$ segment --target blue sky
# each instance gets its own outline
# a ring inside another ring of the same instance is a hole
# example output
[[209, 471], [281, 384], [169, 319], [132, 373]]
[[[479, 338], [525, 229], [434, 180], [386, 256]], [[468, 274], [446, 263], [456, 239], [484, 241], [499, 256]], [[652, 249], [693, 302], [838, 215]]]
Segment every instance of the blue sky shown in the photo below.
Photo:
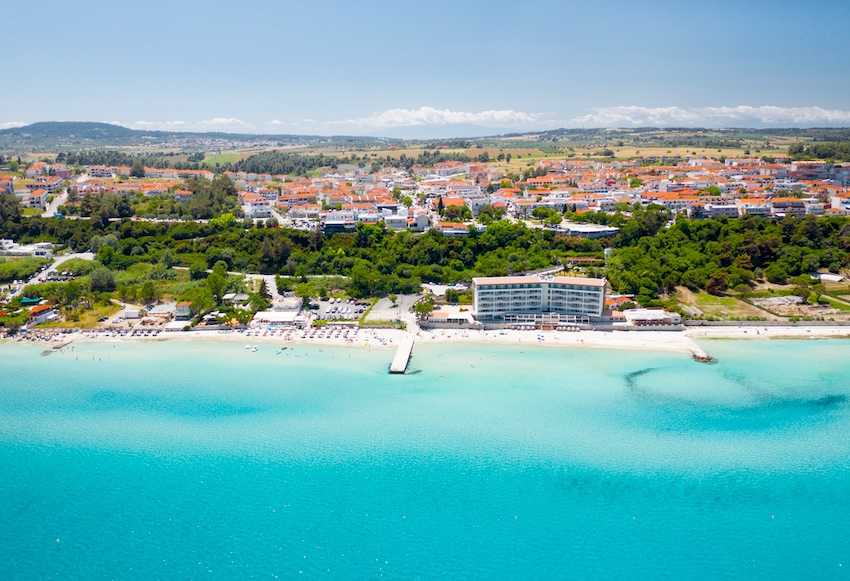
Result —
[[[254, 133], [373, 134], [413, 135], [424, 128], [449, 136], [482, 129], [521, 131], [561, 127], [646, 126], [850, 126], [850, 40], [850, 7], [845, 0], [801, 2], [748, 0], [710, 2], [610, 0], [606, 2], [432, 0], [428, 2], [325, 0], [321, 2], [261, 1], [43, 1], [3, 25], [6, 78], [15, 79], [0, 101], [0, 127], [49, 120], [107, 121], [139, 129], [213, 130]], [[30, 80], [43, 81], [54, 90], [29, 90]]]

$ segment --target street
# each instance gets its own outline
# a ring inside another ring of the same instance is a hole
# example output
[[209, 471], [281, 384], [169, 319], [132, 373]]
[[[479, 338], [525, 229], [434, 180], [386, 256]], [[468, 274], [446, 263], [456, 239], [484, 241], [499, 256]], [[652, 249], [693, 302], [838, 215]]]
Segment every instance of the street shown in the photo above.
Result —
[[37, 273], [27, 281], [13, 289], [10, 296], [10, 299], [18, 295], [25, 286], [42, 282], [46, 279], [46, 273], [53, 271], [59, 271], [58, 266], [72, 259], [94, 260], [94, 254], [90, 252], [85, 252], [83, 253], [75, 253], [55, 258], [52, 264], [42, 271]]

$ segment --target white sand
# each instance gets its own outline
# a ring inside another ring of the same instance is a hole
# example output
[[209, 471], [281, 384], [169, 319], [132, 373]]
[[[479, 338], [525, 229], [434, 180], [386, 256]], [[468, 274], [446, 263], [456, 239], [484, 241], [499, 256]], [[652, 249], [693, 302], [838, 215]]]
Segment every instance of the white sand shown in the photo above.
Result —
[[[692, 327], [682, 331], [524, 331], [513, 330], [489, 331], [465, 330], [416, 330], [418, 344], [480, 343], [580, 347], [672, 352], [704, 356], [705, 352], [694, 339], [747, 339], [751, 340], [789, 338], [850, 338], [850, 326], [760, 327], [748, 326], [722, 326]], [[45, 330], [27, 334], [29, 338], [6, 339], [5, 341], [28, 341], [54, 347], [70, 342], [103, 341], [129, 342], [140, 341], [221, 341], [268, 348], [272, 346], [277, 349], [306, 345], [390, 349], [396, 349], [406, 332], [398, 329], [353, 329], [334, 331], [319, 329], [304, 331], [266, 331], [259, 328], [246, 331], [195, 331], [161, 332], [156, 335], [140, 336], [117, 336], [113, 333], [91, 332], [52, 335]], [[35, 334], [41, 335], [42, 339], [36, 339]], [[704, 345], [710, 352], [710, 345]]]
[[471, 342], [513, 344], [555, 346], [583, 347], [691, 353], [699, 349], [698, 345], [681, 331], [562, 331], [526, 331], [512, 330], [490, 331], [458, 330], [422, 330], [419, 338], [422, 342], [429, 343]]
[[793, 338], [850, 338], [850, 326], [751, 326], [721, 326], [689, 327], [684, 333], [689, 337], [697, 339], [703, 338], [712, 339], [770, 339]]
[[365, 329], [334, 332], [317, 330], [311, 331], [276, 331], [272, 332], [261, 329], [253, 329], [246, 331], [184, 331], [152, 333], [148, 335], [121, 335], [113, 333], [91, 331], [66, 334], [50, 334], [45, 331], [36, 332], [42, 339], [37, 339], [35, 333], [31, 332], [13, 339], [6, 339], [7, 342], [30, 342], [55, 347], [70, 342], [139, 342], [162, 341], [206, 341], [229, 342], [253, 346], [264, 346], [273, 345], [279, 348], [300, 345], [345, 346], [375, 349], [395, 349], [405, 332], [397, 329]]

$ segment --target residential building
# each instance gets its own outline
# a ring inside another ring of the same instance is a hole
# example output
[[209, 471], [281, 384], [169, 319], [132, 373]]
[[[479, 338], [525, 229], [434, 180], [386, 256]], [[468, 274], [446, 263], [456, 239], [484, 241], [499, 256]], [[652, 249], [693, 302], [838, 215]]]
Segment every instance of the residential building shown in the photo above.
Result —
[[28, 187], [32, 189], [43, 189], [49, 194], [53, 194], [61, 188], [63, 180], [59, 178], [50, 176], [40, 176], [35, 179], [35, 183]]
[[97, 166], [90, 166], [88, 172], [89, 176], [93, 178], [112, 178], [114, 174], [114, 171], [112, 167], [102, 166], [103, 165]]
[[706, 208], [707, 217], [712, 218], [724, 217], [735, 218], [739, 217], [740, 213], [739, 208], [737, 204], [708, 204], [704, 207]]
[[192, 315], [192, 311], [191, 302], [187, 301], [178, 302], [175, 308], [175, 318], [178, 320], [187, 320], [191, 319]]
[[465, 237], [469, 235], [469, 224], [450, 222], [442, 222], [436, 227], [444, 236], [451, 237]]
[[806, 205], [804, 200], [799, 198], [783, 197], [778, 197], [770, 200], [769, 202], [771, 206], [772, 212], [775, 216], [800, 215], [806, 214]]

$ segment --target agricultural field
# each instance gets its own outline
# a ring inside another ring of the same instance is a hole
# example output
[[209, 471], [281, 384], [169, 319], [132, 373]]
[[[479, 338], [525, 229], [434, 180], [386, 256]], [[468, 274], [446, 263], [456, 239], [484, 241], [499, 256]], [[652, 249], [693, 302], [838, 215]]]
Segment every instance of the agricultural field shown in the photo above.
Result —
[[204, 163], [214, 167], [217, 164], [232, 163], [236, 163], [241, 160], [246, 156], [242, 154], [233, 152], [227, 152], [229, 153], [207, 154], [204, 159]]

